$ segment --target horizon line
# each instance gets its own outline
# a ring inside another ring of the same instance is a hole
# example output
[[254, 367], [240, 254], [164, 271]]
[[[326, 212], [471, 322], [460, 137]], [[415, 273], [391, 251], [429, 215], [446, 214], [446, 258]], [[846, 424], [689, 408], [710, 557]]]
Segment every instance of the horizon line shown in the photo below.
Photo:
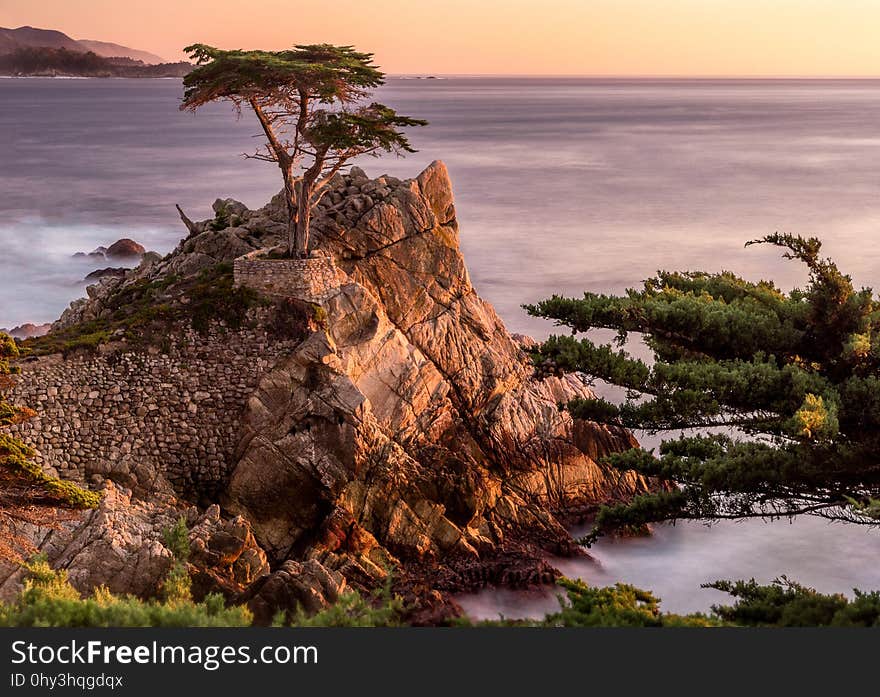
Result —
[[880, 73], [872, 74], [819, 74], [815, 75], [805, 74], [676, 74], [600, 73], [596, 74], [586, 73], [472, 73], [388, 72], [385, 76], [393, 78], [428, 79], [432, 77], [439, 78], [549, 78], [612, 79], [716, 79], [765, 80], [873, 80], [880, 79]]

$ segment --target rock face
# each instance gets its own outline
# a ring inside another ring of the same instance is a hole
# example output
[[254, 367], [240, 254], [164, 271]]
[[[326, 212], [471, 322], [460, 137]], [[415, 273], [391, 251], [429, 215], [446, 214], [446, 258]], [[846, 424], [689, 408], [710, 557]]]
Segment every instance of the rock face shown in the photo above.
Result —
[[[591, 393], [577, 377], [536, 381], [527, 358], [489, 304], [475, 293], [458, 247], [458, 230], [451, 186], [445, 167], [438, 161], [413, 181], [369, 180], [356, 169], [348, 180], [341, 214], [317, 218], [314, 246], [332, 257], [347, 280], [320, 303], [327, 323], [263, 378], [244, 415], [240, 455], [223, 503], [252, 522], [257, 538], [273, 559], [316, 558], [352, 579], [381, 578], [383, 563], [444, 569], [449, 587], [467, 585], [466, 571], [510, 548], [525, 549], [537, 559], [541, 551], [570, 552], [573, 546], [558, 517], [645, 489], [645, 481], [608, 472], [596, 463], [598, 456], [633, 444], [630, 434], [572, 420], [556, 404]], [[262, 214], [275, 219], [281, 213], [269, 207]]]
[[[549, 580], [557, 572], [543, 559], [547, 553], [579, 553], [563, 525], [568, 518], [648, 489], [647, 481], [599, 466], [602, 455], [634, 445], [630, 433], [574, 420], [556, 405], [591, 391], [579, 377], [536, 379], [525, 350], [529, 339], [510, 335], [492, 307], [475, 293], [459, 248], [459, 233], [451, 184], [445, 166], [437, 161], [414, 180], [369, 179], [359, 168], [336, 178], [314, 212], [313, 258], [301, 263], [260, 261], [254, 251], [279, 246], [286, 229], [282, 197], [255, 212], [232, 200], [215, 201], [215, 220], [186, 223], [191, 234], [166, 258], [147, 257], [123, 277], [106, 278], [89, 289], [89, 298], [74, 303], [53, 327], [54, 331], [111, 314], [111, 299], [133, 284], [191, 277], [222, 262], [235, 267], [235, 283], [259, 290], [276, 309], [292, 302], [311, 311], [311, 332], [289, 345], [264, 344], [259, 365], [224, 371], [235, 362], [225, 352], [206, 353], [197, 367], [199, 376], [227, 374], [235, 394], [209, 394], [211, 404], [235, 403], [235, 409], [224, 409], [224, 441], [214, 442], [210, 430], [198, 433], [196, 453], [226, 453], [208, 492], [214, 506], [192, 522], [196, 587], [219, 588], [230, 595], [241, 591], [261, 619], [298, 604], [312, 610], [333, 599], [346, 587], [374, 587], [393, 566], [399, 586], [425, 606], [448, 614], [444, 592], [469, 589], [488, 583], [525, 584]], [[206, 468], [187, 459], [186, 421], [203, 410], [182, 403], [175, 379], [161, 377], [146, 411], [134, 409], [116, 429], [92, 423], [87, 413], [68, 425], [63, 417], [82, 390], [103, 409], [117, 410], [131, 392], [119, 370], [175, 359], [175, 351], [145, 361], [130, 352], [89, 359], [46, 358], [24, 368], [22, 402], [36, 406], [40, 433], [22, 434], [59, 452], [98, 433], [110, 459], [123, 452], [127, 465], [103, 473], [152, 503], [154, 496], [192, 496], [202, 480], [179, 471], [182, 462], [198, 473]], [[165, 561], [152, 528], [110, 548], [129, 550], [125, 568], [80, 556], [93, 545], [59, 541], [58, 561], [82, 570], [82, 585], [102, 580], [139, 592]], [[97, 511], [80, 537], [102, 540], [108, 525]], [[134, 443], [147, 432], [164, 434], [145, 460]], [[155, 510], [133, 514], [137, 520], [167, 519], [160, 499]], [[148, 376], [129, 381], [138, 388], [150, 384]], [[50, 381], [52, 394], [32, 392]], [[141, 459], [155, 478], [139, 474]], [[112, 384], [112, 395], [90, 385]], [[321, 278], [303, 275], [320, 266]], [[271, 336], [260, 325], [248, 330]]]

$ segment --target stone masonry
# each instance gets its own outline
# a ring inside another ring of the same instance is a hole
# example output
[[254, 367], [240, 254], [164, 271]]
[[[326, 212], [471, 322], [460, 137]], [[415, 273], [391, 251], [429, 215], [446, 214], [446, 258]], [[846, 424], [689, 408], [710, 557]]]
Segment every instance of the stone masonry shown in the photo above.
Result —
[[330, 293], [341, 285], [339, 272], [330, 256], [315, 256], [305, 259], [265, 259], [268, 250], [257, 250], [234, 260], [234, 281], [236, 287], [247, 287], [268, 296], [292, 298], [306, 302], [320, 304]]
[[58, 354], [24, 362], [10, 400], [34, 408], [38, 417], [13, 428], [23, 440], [38, 450], [37, 460], [48, 472], [54, 470], [64, 478], [87, 482], [98, 476], [125, 477], [144, 464], [165, 477], [178, 493], [194, 499], [212, 495], [226, 479], [238, 441], [240, 415], [262, 375], [273, 367], [279, 358], [288, 354], [301, 340], [271, 339], [264, 330], [227, 331], [216, 325], [202, 335], [190, 329], [180, 335], [167, 354], [112, 345], [93, 355], [64, 358]]

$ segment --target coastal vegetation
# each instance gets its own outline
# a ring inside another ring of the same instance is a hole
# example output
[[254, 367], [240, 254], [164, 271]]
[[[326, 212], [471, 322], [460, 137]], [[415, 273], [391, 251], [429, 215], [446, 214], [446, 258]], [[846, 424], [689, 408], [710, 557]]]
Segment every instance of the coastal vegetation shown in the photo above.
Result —
[[[876, 525], [880, 516], [880, 478], [876, 462], [880, 443], [880, 307], [870, 288], [858, 290], [830, 259], [822, 257], [819, 239], [775, 234], [748, 244], [770, 244], [784, 249], [784, 257], [804, 263], [809, 271], [808, 286], [785, 293], [768, 281], [752, 283], [730, 273], [662, 272], [622, 297], [587, 293], [581, 298], [554, 297], [527, 308], [532, 315], [551, 319], [573, 331], [571, 335], [552, 336], [533, 354], [539, 370], [549, 372], [580, 371], [626, 389], [627, 397], [621, 405], [604, 399], [574, 400], [564, 406], [577, 418], [652, 432], [680, 432], [680, 436], [663, 441], [657, 453], [636, 447], [603, 460], [616, 469], [633, 471], [672, 484], [662, 490], [637, 496], [631, 502], [602, 508], [587, 543], [610, 531], [662, 520], [772, 518], [810, 514], [857, 524]], [[620, 348], [632, 332], [642, 337], [655, 356], [652, 365], [633, 358]], [[617, 331], [617, 346], [595, 343], [586, 333], [597, 327]], [[755, 601], [754, 588], [738, 585], [723, 588]]]
[[206, 104], [220, 100], [230, 101], [238, 110], [248, 106], [257, 117], [266, 140], [266, 145], [248, 157], [275, 163], [282, 172], [288, 216], [288, 256], [308, 256], [310, 215], [333, 178], [355, 157], [370, 154], [415, 152], [402, 128], [426, 125], [425, 121], [397, 114], [394, 110], [380, 103], [367, 103], [373, 89], [383, 84], [385, 76], [372, 62], [373, 54], [358, 52], [352, 46], [300, 45], [285, 51], [259, 51], [223, 50], [203, 44], [194, 44], [185, 49], [198, 66], [184, 77], [184, 97], [180, 109], [193, 111]]
[[[34, 460], [35, 451], [19, 439], [7, 433], [0, 433], [0, 560], [21, 560], [21, 551], [29, 551], [30, 547], [18, 530], [22, 525], [35, 524], [51, 527], [76, 509], [95, 508], [100, 502], [100, 494], [80, 487], [73, 483], [46, 474]], [[35, 416], [34, 410], [9, 403], [7, 395], [18, 369], [13, 363], [19, 356], [19, 350], [15, 341], [6, 334], [0, 334], [0, 427], [13, 426]]]
[[19, 76], [53, 76], [155, 78], [168, 77], [182, 77], [193, 67], [186, 62], [151, 65], [129, 58], [107, 58], [90, 51], [86, 52], [69, 50], [65, 48], [39, 47], [21, 47], [5, 54], [0, 54], [0, 74]]
[[[0, 465], [8, 475], [22, 479], [34, 485], [43, 495], [55, 500], [62, 505], [77, 509], [94, 508], [100, 503], [100, 494], [82, 488], [73, 483], [46, 474], [33, 460], [35, 451], [20, 440], [6, 433], [0, 433]], [[35, 416], [35, 412], [29, 408], [10, 404], [5, 397], [12, 384], [12, 376], [18, 372], [18, 367], [10, 363], [19, 357], [19, 350], [15, 341], [5, 334], [0, 334], [0, 426], [12, 426]], [[29, 520], [28, 507], [20, 504], [5, 506], [0, 502], [0, 526], [13, 530], [15, 519], [24, 522]]]
[[246, 324], [248, 311], [264, 302], [255, 292], [247, 288], [234, 288], [232, 263], [220, 263], [204, 269], [192, 277], [182, 278], [170, 275], [151, 281], [144, 279], [122, 289], [112, 298], [105, 316], [70, 326], [26, 341], [23, 345], [29, 355], [68, 354], [82, 350], [92, 350], [114, 339], [124, 339], [131, 344], [138, 345], [161, 341], [171, 327], [189, 324], [198, 331], [204, 331], [214, 322], [221, 322], [230, 329], [237, 330]]
[[200, 602], [193, 602], [190, 577], [186, 567], [189, 551], [186, 523], [182, 521], [165, 532], [165, 542], [174, 559], [163, 583], [159, 597], [145, 600], [129, 595], [117, 595], [102, 587], [96, 588], [91, 595], [85, 598], [71, 585], [66, 571], [52, 569], [44, 557], [37, 556], [24, 565], [25, 577], [22, 588], [15, 600], [9, 603], [0, 603], [0, 626], [101, 627], [239, 627], [251, 625], [252, 617], [247, 608], [239, 606], [228, 607], [220, 594], [210, 594]]
[[[560, 579], [560, 609], [539, 620], [519, 620], [503, 619], [475, 622], [464, 616], [455, 622], [456, 626], [605, 627], [873, 627], [880, 626], [880, 593], [856, 593], [852, 600], [840, 594], [823, 594], [782, 578], [770, 584], [720, 581], [707, 586], [729, 593], [734, 601], [731, 605], [714, 605], [709, 613], [681, 614], [662, 612], [659, 600], [651, 593], [627, 584], [596, 588], [576, 580]], [[84, 598], [71, 584], [65, 571], [53, 570], [43, 557], [36, 557], [24, 565], [25, 575], [22, 589], [13, 601], [0, 604], [0, 626], [105, 627], [250, 627], [254, 618], [244, 605], [229, 605], [220, 594], [210, 594], [198, 603], [193, 600], [180, 539], [186, 551], [186, 526], [177, 526], [166, 534], [176, 556], [159, 596], [149, 599], [114, 594], [100, 587]], [[390, 627], [407, 625], [406, 608], [388, 584], [367, 596], [351, 589], [326, 608], [312, 615], [300, 609], [291, 615], [279, 614], [272, 623], [277, 627]]]

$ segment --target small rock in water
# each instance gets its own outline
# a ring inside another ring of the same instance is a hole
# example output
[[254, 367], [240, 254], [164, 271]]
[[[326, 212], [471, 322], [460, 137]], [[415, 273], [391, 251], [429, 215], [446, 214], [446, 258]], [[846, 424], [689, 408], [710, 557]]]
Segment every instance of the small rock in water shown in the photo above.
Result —
[[99, 269], [91, 272], [85, 277], [85, 281], [96, 280], [107, 277], [124, 277], [127, 271], [127, 268], [117, 267], [107, 267], [109, 268]]

